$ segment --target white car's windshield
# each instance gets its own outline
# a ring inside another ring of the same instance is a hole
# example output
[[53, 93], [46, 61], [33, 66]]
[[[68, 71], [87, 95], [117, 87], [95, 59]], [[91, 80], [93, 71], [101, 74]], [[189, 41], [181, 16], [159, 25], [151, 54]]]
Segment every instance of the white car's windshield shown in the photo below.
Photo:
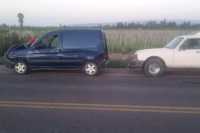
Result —
[[183, 37], [177, 37], [175, 38], [164, 47], [166, 48], [172, 49], [176, 48], [183, 39]]

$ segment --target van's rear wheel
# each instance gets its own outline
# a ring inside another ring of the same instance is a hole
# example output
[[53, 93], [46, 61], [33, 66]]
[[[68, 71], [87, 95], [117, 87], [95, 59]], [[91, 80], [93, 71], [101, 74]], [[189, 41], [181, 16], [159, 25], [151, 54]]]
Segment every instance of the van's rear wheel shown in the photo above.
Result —
[[87, 62], [84, 64], [84, 68], [83, 68], [85, 73], [90, 76], [98, 75], [97, 74], [99, 69], [96, 63], [92, 62]]
[[14, 71], [18, 74], [26, 74], [28, 71], [28, 67], [27, 63], [26, 63], [23, 61], [17, 61], [14, 66]]

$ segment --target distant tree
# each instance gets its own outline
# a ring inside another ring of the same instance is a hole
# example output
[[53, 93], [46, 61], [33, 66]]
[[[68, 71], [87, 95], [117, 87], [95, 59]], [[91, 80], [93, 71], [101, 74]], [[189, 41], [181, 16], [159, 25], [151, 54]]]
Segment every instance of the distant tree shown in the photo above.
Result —
[[200, 24], [196, 24], [198, 23], [195, 24], [191, 27], [196, 28], [200, 28]]
[[116, 24], [116, 28], [124, 28], [125, 26], [123, 22], [119, 22]]
[[3, 22], [2, 27], [10, 27], [4, 23]]
[[127, 28], [128, 24], [129, 23], [125, 22], [124, 26]]
[[128, 24], [128, 28], [135, 28], [135, 23], [133, 22], [129, 23]]
[[17, 15], [20, 26], [21, 27], [23, 27], [23, 23], [24, 15], [22, 13], [18, 13]]
[[155, 21], [149, 21], [145, 23], [145, 27], [148, 28], [153, 29], [151, 28], [156, 28], [157, 26], [157, 22]]
[[112, 28], [111, 26], [107, 24], [108, 25], [104, 25], [103, 28], [107, 29]]
[[191, 22], [190, 21], [186, 22], [185, 21], [181, 24], [179, 25], [183, 28], [190, 28], [191, 26]]
[[97, 24], [99, 25], [96, 27], [101, 28], [104, 26], [102, 24]]
[[167, 25], [167, 27], [173, 28], [177, 26], [176, 22], [168, 22]]
[[135, 28], [140, 29], [144, 28], [144, 25], [139, 22], [138, 21], [135, 25]]
[[161, 24], [159, 24], [161, 28], [162, 28], [166, 27], [167, 23], [165, 18], [164, 20], [159, 23]]

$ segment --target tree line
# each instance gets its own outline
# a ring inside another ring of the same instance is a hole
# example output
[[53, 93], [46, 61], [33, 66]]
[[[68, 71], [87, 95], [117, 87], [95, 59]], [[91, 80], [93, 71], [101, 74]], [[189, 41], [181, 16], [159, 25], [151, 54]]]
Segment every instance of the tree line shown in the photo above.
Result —
[[[92, 28], [96, 28], [111, 29], [164, 29], [162, 28], [171, 29], [200, 29], [200, 23], [198, 23], [194, 24], [189, 21], [185, 21], [179, 24], [174, 21], [171, 21], [167, 22], [166, 19], [163, 20], [159, 22], [155, 21], [148, 21], [143, 23], [139, 22], [119, 22], [115, 24], [111, 25], [104, 25], [100, 24], [96, 26], [92, 26]], [[18, 13], [17, 16], [20, 28], [21, 27], [23, 27], [23, 23], [24, 15], [22, 13]], [[0, 24], [0, 27], [17, 27], [16, 25], [12, 26], [6, 25], [8, 24], [2, 23], [4, 24]], [[60, 23], [59, 27], [62, 28], [74, 28], [70, 26], [68, 26], [63, 25], [62, 27]], [[87, 27], [78, 27], [81, 28], [89, 28]], [[34, 25], [33, 27], [35, 27]]]
[[[163, 20], [159, 22], [155, 21], [140, 22], [119, 22], [115, 24], [105, 24], [107, 25], [100, 24], [96, 26], [91, 26], [91, 28], [95, 28], [110, 29], [200, 29], [200, 23], [198, 23], [194, 24], [189, 21], [183, 21], [182, 23], [178, 23], [174, 21], [166, 21], [166, 19]], [[64, 25], [60, 26], [60, 28], [74, 28], [69, 26]], [[88, 26], [86, 27], [78, 27], [81, 28], [88, 28]]]
[[200, 29], [200, 23], [193, 24], [189, 21], [185, 21], [181, 23], [178, 24], [177, 22], [173, 21], [171, 21], [167, 22], [165, 18], [164, 20], [159, 22], [155, 21], [148, 21], [143, 23], [139, 22], [129, 22], [131, 23], [123, 22], [119, 22], [115, 25], [109, 26], [111, 25], [103, 25], [105, 26], [100, 25], [97, 27], [107, 28], [111, 28], [124, 29], [128, 28], [126, 29], [165, 29], [163, 28], [170, 29]]

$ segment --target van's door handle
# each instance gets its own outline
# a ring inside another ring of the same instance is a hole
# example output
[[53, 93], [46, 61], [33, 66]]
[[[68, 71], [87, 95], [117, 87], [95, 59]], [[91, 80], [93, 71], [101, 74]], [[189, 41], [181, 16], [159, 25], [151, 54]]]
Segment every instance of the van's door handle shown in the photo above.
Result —
[[57, 52], [61, 52], [61, 49], [59, 48], [57, 48]]
[[200, 53], [200, 51], [196, 51], [196, 53]]

